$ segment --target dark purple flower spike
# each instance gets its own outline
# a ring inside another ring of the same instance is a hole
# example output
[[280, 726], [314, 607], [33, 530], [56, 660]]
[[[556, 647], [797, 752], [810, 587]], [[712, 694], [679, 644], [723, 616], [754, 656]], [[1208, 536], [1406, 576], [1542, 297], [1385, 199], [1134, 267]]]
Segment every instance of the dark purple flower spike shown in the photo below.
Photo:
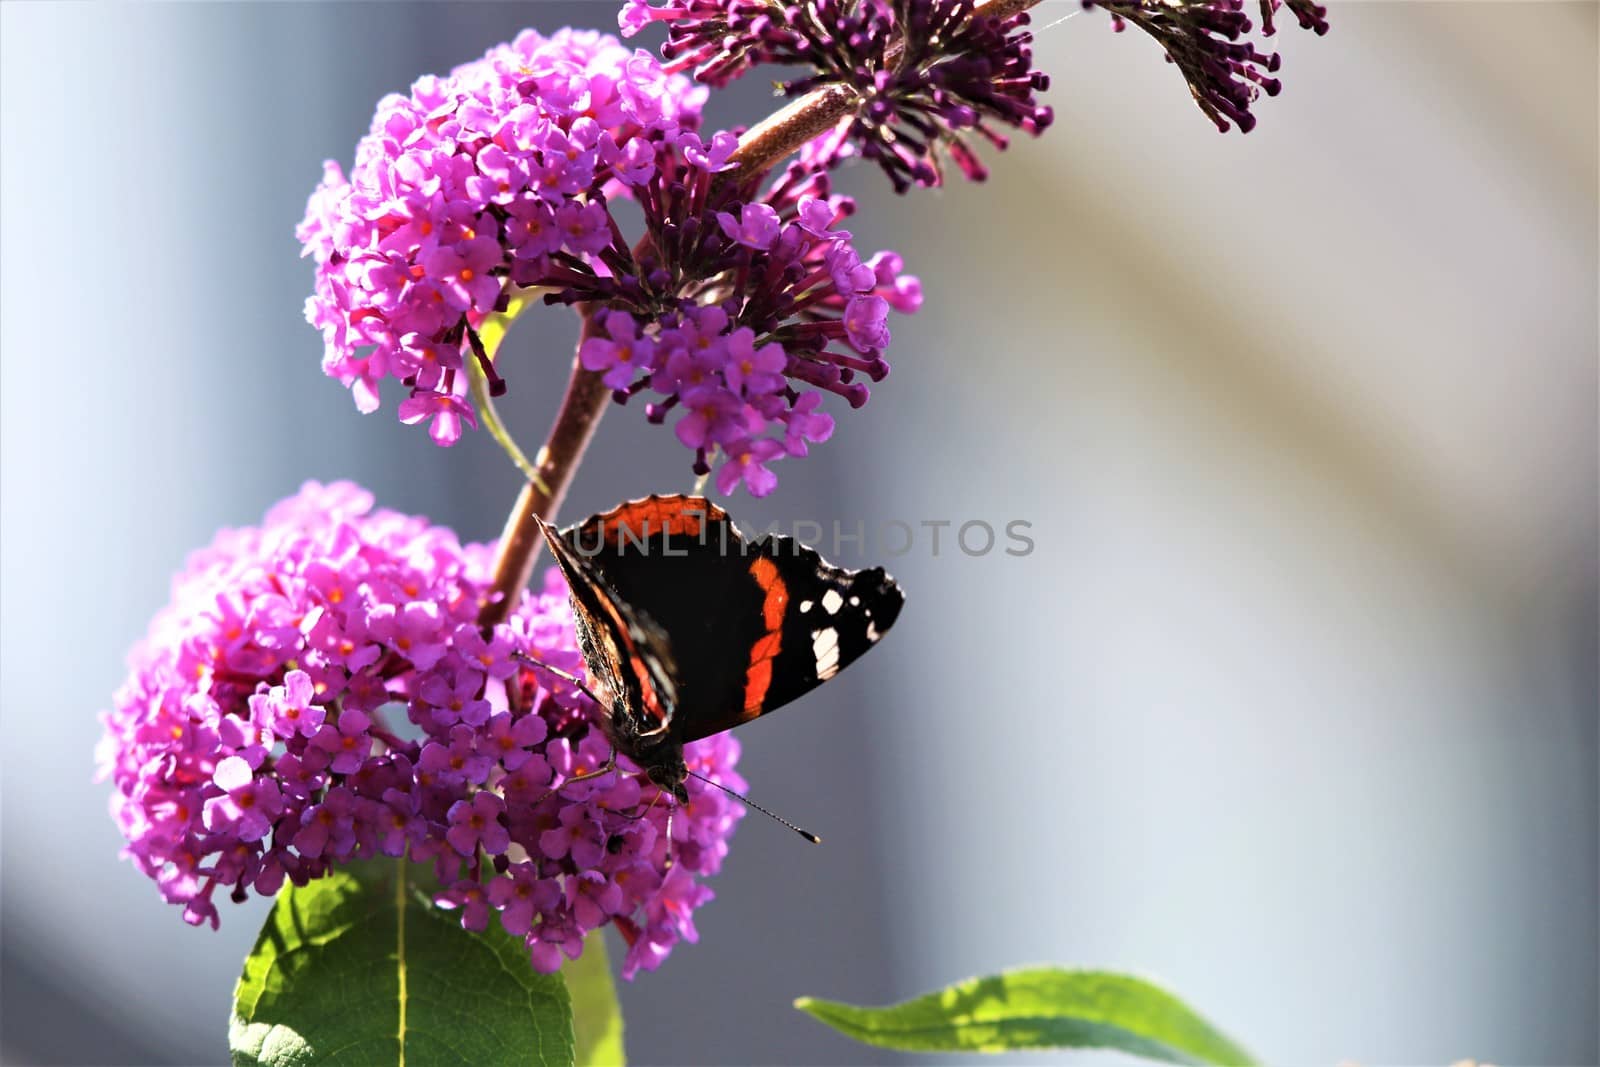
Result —
[[814, 160], [828, 166], [855, 154], [879, 164], [898, 191], [941, 181], [940, 153], [944, 151], [967, 177], [979, 181], [988, 174], [969, 140], [972, 133], [1001, 149], [1008, 143], [1001, 126], [1036, 134], [1051, 124], [1051, 112], [1034, 98], [1048, 87], [1048, 77], [1033, 70], [1027, 14], [985, 15], [972, 0], [808, 0], [783, 4], [759, 0], [681, 0], [653, 7], [645, 0], [628, 0], [619, 20], [626, 36], [653, 22], [666, 23], [668, 38], [661, 51], [668, 70], [692, 70], [697, 80], [719, 87], [762, 63], [807, 66], [811, 72], [779, 85], [781, 93], [795, 97], [831, 85], [851, 93], [847, 119], [812, 151]]
[[[1236, 123], [1241, 132], [1249, 132], [1257, 122], [1249, 107], [1263, 93], [1271, 98], [1281, 91], [1281, 81], [1271, 75], [1280, 69], [1280, 56], [1275, 52], [1263, 52], [1246, 38], [1255, 27], [1245, 11], [1245, 0], [1206, 0], [1202, 2], [1155, 0], [1083, 0], [1085, 8], [1101, 7], [1111, 14], [1113, 29], [1119, 32], [1131, 23], [1155, 39], [1183, 75], [1199, 108], [1225, 133]], [[1303, 27], [1322, 35], [1328, 31], [1324, 8], [1304, 0], [1285, 0]], [[1282, 0], [1260, 0], [1264, 36], [1274, 34], [1273, 13]]]

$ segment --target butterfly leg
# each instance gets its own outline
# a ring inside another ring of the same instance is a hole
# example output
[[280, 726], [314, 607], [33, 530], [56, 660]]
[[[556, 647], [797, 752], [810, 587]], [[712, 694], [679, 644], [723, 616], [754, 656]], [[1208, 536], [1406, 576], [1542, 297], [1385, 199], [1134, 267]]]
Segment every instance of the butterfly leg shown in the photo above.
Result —
[[613, 814], [631, 821], [637, 821], [647, 817], [664, 794], [659, 789], [656, 794], [646, 806], [643, 810], [632, 814], [620, 811], [614, 811]]
[[[574, 686], [602, 708], [608, 706], [608, 702], [604, 701], [590, 689], [586, 681], [569, 672], [531, 656], [519, 650], [512, 651], [513, 658], [531, 667], [548, 673]], [[613, 751], [613, 764], [615, 755]]]
[[570, 785], [599, 778], [614, 772], [620, 773], [620, 769], [617, 763], [615, 746], [613, 747], [607, 761], [595, 770], [582, 772], [572, 776], [564, 778], [560, 784], [552, 787], [535, 801], [532, 806], [537, 807], [550, 797], [557, 794], [563, 789]]
[[561, 787], [572, 784], [599, 778], [614, 772], [619, 772], [616, 749], [613, 747], [607, 761], [598, 768], [592, 771], [583, 772], [565, 779]]

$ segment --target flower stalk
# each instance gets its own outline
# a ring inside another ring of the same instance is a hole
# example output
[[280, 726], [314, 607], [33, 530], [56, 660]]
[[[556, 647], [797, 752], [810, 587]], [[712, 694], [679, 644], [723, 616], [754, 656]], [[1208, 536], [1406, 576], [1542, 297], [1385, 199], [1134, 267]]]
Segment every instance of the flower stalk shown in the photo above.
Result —
[[[555, 515], [613, 394], [599, 373], [586, 370], [574, 355], [571, 377], [550, 431], [533, 464], [535, 473], [519, 493], [498, 543], [489, 591], [481, 608], [478, 621], [486, 630], [503, 621], [515, 604], [517, 594], [528, 585], [543, 541], [535, 518], [551, 520]], [[593, 307], [583, 309], [579, 347], [597, 328]]]
[[490, 380], [491, 369], [504, 339], [516, 317], [532, 303], [534, 297], [541, 295], [545, 290], [530, 288], [516, 290], [507, 303], [506, 310], [490, 316], [476, 332], [472, 339], [475, 354], [481, 348], [482, 358], [465, 361], [469, 375], [470, 395], [484, 427], [522, 474], [548, 494], [549, 490], [535, 465], [529, 461], [503, 422], [494, 403], [495, 383]]

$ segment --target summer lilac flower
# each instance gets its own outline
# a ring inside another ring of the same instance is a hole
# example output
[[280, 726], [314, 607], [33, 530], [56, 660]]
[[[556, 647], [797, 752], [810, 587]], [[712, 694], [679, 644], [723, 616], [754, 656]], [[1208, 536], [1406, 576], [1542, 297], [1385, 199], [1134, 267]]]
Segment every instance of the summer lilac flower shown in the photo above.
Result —
[[302, 857], [317, 858], [348, 859], [358, 845], [357, 812], [354, 795], [344, 785], [328, 789], [321, 801], [305, 808], [300, 815], [301, 829], [293, 835], [293, 844]]
[[[1131, 22], [1156, 40], [1183, 75], [1198, 106], [1224, 134], [1236, 122], [1241, 132], [1249, 132], [1258, 121], [1249, 109], [1262, 92], [1271, 98], [1281, 91], [1281, 81], [1265, 75], [1279, 71], [1281, 58], [1274, 52], [1264, 52], [1242, 38], [1254, 29], [1244, 10], [1246, 0], [1083, 0], [1085, 8], [1100, 7], [1111, 13], [1113, 30], [1120, 32]], [[1273, 12], [1285, 1], [1303, 27], [1322, 35], [1328, 31], [1325, 9], [1309, 0], [1260, 0], [1264, 36], [1274, 34]]]
[[381, 799], [383, 807], [378, 814], [377, 838], [379, 850], [383, 855], [396, 858], [405, 855], [408, 847], [422, 843], [427, 833], [427, 825], [418, 812], [418, 800], [414, 795], [397, 788], [384, 790]]
[[717, 472], [718, 491], [729, 495], [742, 482], [748, 486], [752, 495], [761, 496], [768, 494], [776, 487], [776, 475], [764, 465], [784, 454], [784, 445], [771, 439], [746, 439], [732, 442], [728, 449], [728, 459]]
[[604, 271], [576, 261], [544, 274], [513, 268], [514, 281], [556, 289], [550, 300], [606, 306], [580, 347], [579, 361], [614, 390], [618, 401], [653, 392], [645, 413], [653, 422], [675, 419], [674, 434], [694, 453], [693, 468], [699, 475], [718, 469], [717, 485], [726, 493], [743, 486], [756, 496], [772, 492], [778, 480], [768, 464], [786, 456], [797, 456], [832, 433], [832, 419], [815, 411], [822, 393], [834, 393], [856, 408], [868, 401], [868, 383], [888, 374], [889, 311], [912, 312], [920, 305], [921, 288], [894, 253], [881, 253], [864, 263], [847, 232], [835, 225], [854, 211], [853, 201], [830, 195], [826, 174], [797, 162], [768, 184], [717, 176], [736, 140], [720, 133], [709, 144], [686, 132], [658, 157], [659, 176], [639, 192], [645, 216], [645, 240], [632, 245], [617, 234], [603, 253]]
[[554, 861], [569, 858], [579, 868], [590, 868], [599, 863], [604, 853], [604, 839], [599, 823], [585, 810], [575, 807], [569, 807], [561, 813], [558, 825], [540, 836], [539, 847], [546, 856]]
[[318, 762], [325, 762], [329, 770], [336, 774], [350, 775], [361, 769], [370, 754], [372, 739], [368, 731], [371, 725], [370, 717], [355, 708], [347, 708], [340, 713], [337, 724], [324, 724], [312, 738], [308, 755], [323, 754], [316, 757]]
[[515, 771], [531, 760], [540, 759], [530, 749], [544, 740], [548, 732], [543, 719], [536, 715], [527, 715], [517, 718], [508, 713], [501, 713], [493, 717], [488, 724], [487, 742], [484, 746], [507, 771]]
[[803, 456], [807, 454], [807, 443], [825, 441], [833, 433], [834, 421], [829, 415], [815, 410], [821, 403], [821, 393], [810, 393], [801, 397], [791, 409], [785, 441], [785, 451], [790, 455]]
[[[441, 446], [451, 446], [461, 437], [463, 424], [477, 429], [477, 419], [474, 411], [464, 396], [449, 392], [436, 392], [420, 390], [401, 403], [398, 410], [400, 421], [408, 426], [428, 421], [430, 437]], [[465, 384], [457, 379], [450, 382], [451, 388], [462, 388]]]
[[460, 910], [462, 927], [469, 930], [481, 931], [487, 928], [490, 912], [491, 892], [499, 882], [491, 883], [487, 891], [482, 883], [473, 879], [461, 879], [445, 890], [435, 895], [434, 901], [436, 905], [447, 910]]
[[285, 677], [284, 684], [250, 697], [249, 702], [251, 718], [263, 728], [285, 738], [297, 735], [312, 737], [321, 726], [327, 710], [313, 703], [316, 689], [309, 674], [301, 670], [290, 670]]
[[540, 914], [554, 911], [561, 897], [559, 882], [538, 877], [538, 864], [531, 862], [511, 864], [504, 877], [494, 880], [489, 887], [489, 900], [500, 912], [502, 923], [507, 932], [515, 936], [526, 936]]
[[421, 748], [417, 764], [417, 780], [424, 788], [445, 790], [454, 793], [463, 792], [470, 783], [468, 779], [471, 771], [477, 769], [468, 767], [471, 749], [470, 742], [463, 746], [455, 744], [453, 739], [442, 742], [436, 740], [425, 743]]
[[[665, 833], [671, 799], [628, 769], [570, 786], [559, 776], [600, 768], [611, 754], [588, 699], [571, 686], [511, 658], [520, 654], [573, 673], [583, 670], [565, 589], [554, 571], [487, 635], [475, 623], [488, 590], [492, 554], [420, 519], [375, 509], [370, 495], [353, 486], [308, 484], [254, 527], [225, 531], [190, 559], [131, 660], [129, 678], [117, 695], [99, 752], [102, 775], [113, 781], [111, 810], [128, 843], [124, 853], [193, 924], [220, 922], [215, 896], [272, 895], [287, 881], [301, 886], [349, 860], [401, 855], [434, 868], [438, 904], [459, 910], [464, 926], [482, 930], [497, 911], [545, 970], [581, 952], [584, 936], [605, 921], [617, 924], [630, 944], [624, 974], [655, 966], [675, 942], [694, 933], [690, 910], [710, 895], [700, 881], [719, 870], [741, 810], [698, 780], [689, 781], [690, 805], [675, 812], [670, 847]], [[737, 746], [724, 737], [690, 745], [685, 756], [695, 771], [738, 790]], [[393, 728], [408, 716], [422, 736], [404, 741]]]
[[796, 208], [796, 220], [803, 230], [815, 237], [826, 239], [836, 239], [839, 235], [831, 230], [834, 224], [839, 221], [841, 216], [834, 203], [826, 199], [808, 195], [798, 197]]
[[238, 755], [227, 757], [218, 762], [213, 781], [225, 794], [206, 800], [203, 820], [207, 829], [220, 833], [232, 832], [244, 843], [256, 842], [267, 834], [282, 809], [282, 798], [277, 784], [270, 779], [255, 779], [251, 765]]
[[720, 87], [757, 65], [768, 63], [809, 67], [811, 73], [780, 84], [780, 91], [793, 97], [823, 86], [839, 86], [853, 94], [852, 112], [814, 157], [825, 166], [857, 153], [877, 163], [902, 193], [914, 183], [937, 184], [941, 179], [937, 149], [942, 146], [968, 177], [979, 181], [988, 174], [965, 137], [969, 131], [1001, 149], [1007, 144], [996, 123], [1037, 135], [1052, 122], [1051, 110], [1036, 103], [1034, 94], [1048, 89], [1048, 77], [1033, 70], [1026, 13], [1002, 19], [977, 13], [975, 0], [669, 0], [655, 7], [647, 0], [627, 0], [618, 18], [625, 37], [656, 21], [667, 24], [668, 37], [661, 50], [668, 70], [690, 70], [702, 82]]
[[623, 895], [620, 887], [597, 872], [590, 870], [568, 879], [566, 885], [568, 905], [572, 908], [575, 919], [580, 925], [592, 927], [604, 924], [612, 915], [616, 914], [622, 905]]
[[744, 427], [744, 404], [736, 392], [714, 385], [701, 385], [680, 394], [687, 413], [676, 423], [675, 431], [680, 440], [687, 446], [704, 452], [731, 439], [737, 439]]
[[[728, 340], [729, 357], [724, 376], [730, 390], [748, 396], [756, 396], [775, 392], [784, 386], [783, 371], [787, 368], [788, 358], [781, 345], [769, 344], [757, 348], [754, 342], [754, 331], [742, 327], [730, 334]], [[887, 346], [887, 329], [879, 347]]]
[[875, 294], [884, 298], [894, 310], [904, 313], [913, 313], [921, 306], [923, 299], [921, 284], [918, 278], [903, 273], [904, 265], [902, 258], [895, 252], [884, 251], [874, 255], [866, 264], [873, 270], [876, 284]]
[[399, 413], [407, 424], [427, 422], [436, 444], [451, 445], [478, 420], [468, 397], [467, 360], [474, 360], [494, 391], [504, 388], [503, 378], [474, 341], [483, 319], [505, 306], [512, 265], [540, 271], [567, 260], [581, 262], [610, 244], [612, 230], [605, 200], [648, 182], [655, 173], [656, 145], [681, 130], [696, 128], [705, 91], [605, 35], [564, 30], [547, 38], [529, 30], [442, 78], [422, 77], [406, 96], [390, 95], [380, 102], [369, 133], [358, 145], [349, 178], [330, 161], [296, 234], [316, 266], [315, 290], [305, 314], [324, 333], [324, 372], [350, 387], [360, 411], [376, 410], [382, 381], [395, 378], [412, 391]]
[[472, 857], [480, 846], [491, 855], [503, 854], [510, 845], [510, 837], [502, 822], [505, 806], [501, 798], [490, 792], [479, 792], [470, 800], [458, 800], [450, 809], [448, 815], [450, 826], [446, 833], [446, 840], [461, 856]]
[[416, 600], [400, 604], [388, 603], [377, 605], [366, 619], [366, 633], [388, 645], [420, 669], [426, 670], [434, 666], [445, 653], [445, 635], [440, 628], [440, 610], [437, 604]]
[[780, 220], [775, 210], [767, 204], [751, 203], [742, 206], [739, 219], [726, 212], [718, 214], [717, 219], [725, 234], [736, 242], [758, 251], [768, 251], [777, 239], [780, 231]]
[[466, 662], [483, 671], [493, 678], [503, 680], [516, 673], [519, 668], [511, 655], [514, 646], [509, 638], [496, 632], [487, 641], [475, 626], [464, 625], [458, 628], [453, 638], [454, 651]]
[[603, 317], [607, 337], [592, 336], [585, 339], [579, 347], [579, 360], [587, 370], [604, 373], [602, 379], [611, 389], [623, 389], [630, 385], [641, 367], [650, 366], [655, 347], [651, 340], [640, 335], [637, 323], [631, 316], [623, 312], [608, 312]]
[[418, 714], [425, 714], [437, 729], [448, 729], [458, 723], [464, 723], [470, 726], [481, 726], [489, 719], [490, 703], [476, 695], [484, 691], [484, 675], [463, 665], [449, 676], [437, 672], [418, 687], [418, 700], [413, 703], [412, 718], [420, 723]]
[[842, 320], [851, 345], [862, 351], [881, 350], [887, 345], [889, 338], [887, 319], [889, 304], [884, 298], [874, 295], [867, 295], [851, 301]]

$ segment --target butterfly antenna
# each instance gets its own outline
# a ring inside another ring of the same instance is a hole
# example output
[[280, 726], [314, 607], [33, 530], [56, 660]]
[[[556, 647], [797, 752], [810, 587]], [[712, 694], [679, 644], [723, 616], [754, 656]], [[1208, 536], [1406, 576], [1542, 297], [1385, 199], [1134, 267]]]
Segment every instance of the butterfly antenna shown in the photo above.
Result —
[[686, 769], [689, 775], [719, 789], [737, 799], [748, 807], [758, 811], [800, 835], [811, 843], [820, 844], [822, 840], [819, 836], [799, 827], [773, 812], [756, 803], [746, 796], [696, 772]]

